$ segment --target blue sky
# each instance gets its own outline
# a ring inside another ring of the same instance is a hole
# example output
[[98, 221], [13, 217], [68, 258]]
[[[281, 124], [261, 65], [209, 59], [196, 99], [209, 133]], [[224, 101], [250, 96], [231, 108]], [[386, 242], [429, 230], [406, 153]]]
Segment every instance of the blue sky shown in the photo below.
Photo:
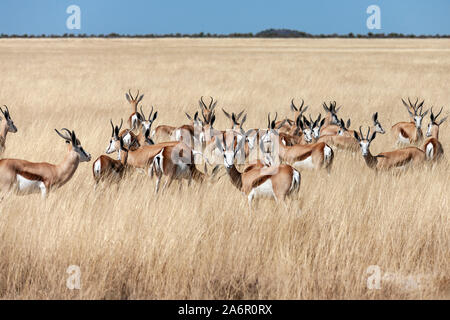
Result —
[[[417, 0], [326, 0], [305, 1], [295, 0], [266, 1], [262, 0], [228, 0], [224, 1], [210, 0], [172, 0], [160, 1], [130, 0], [126, 1], [110, 0], [0, 0], [0, 33], [13, 34], [61, 34], [66, 33], [107, 34], [113, 32], [122, 34], [171, 33], [191, 33], [206, 32], [223, 34], [235, 32], [256, 32], [269, 28], [286, 28], [299, 30], [315, 34], [330, 33], [346, 34], [350, 32], [356, 33], [381, 32], [386, 33], [395, 32], [409, 34], [450, 34], [450, 0], [421, 1]], [[66, 21], [69, 16], [66, 12], [66, 8], [73, 3], [81, 8], [81, 30], [67, 30]], [[367, 7], [374, 4], [381, 8], [381, 30], [369, 30], [365, 24], [369, 15], [366, 11]]]

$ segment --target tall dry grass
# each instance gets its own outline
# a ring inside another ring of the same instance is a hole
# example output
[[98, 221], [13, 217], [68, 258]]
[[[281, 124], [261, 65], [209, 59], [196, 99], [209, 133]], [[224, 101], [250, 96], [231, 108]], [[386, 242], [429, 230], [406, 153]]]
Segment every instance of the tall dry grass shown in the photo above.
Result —
[[[257, 210], [250, 215], [244, 198], [224, 176], [216, 184], [185, 186], [180, 193], [176, 183], [165, 193], [154, 196], [154, 182], [139, 173], [130, 175], [119, 187], [104, 188], [93, 193], [92, 163], [82, 163], [71, 181], [42, 201], [39, 195], [13, 196], [0, 202], [0, 297], [8, 299], [87, 299], [98, 298], [159, 299], [190, 298], [297, 299], [450, 298], [449, 210], [450, 173], [446, 163], [396, 176], [390, 173], [376, 174], [367, 168], [360, 154], [352, 155], [337, 151], [331, 176], [321, 172], [302, 172], [300, 200], [288, 210], [272, 201], [260, 200]], [[201, 94], [219, 99], [217, 128], [230, 127], [219, 107], [233, 112], [244, 108], [248, 111], [248, 127], [265, 127], [267, 111], [288, 115], [290, 97], [303, 97], [309, 105], [314, 116], [321, 112], [321, 101], [337, 100], [343, 107], [340, 115], [352, 118], [352, 126], [369, 125], [371, 114], [377, 110], [385, 130], [398, 121], [407, 119], [407, 113], [400, 101], [400, 97], [423, 97], [427, 106], [444, 106], [447, 113], [450, 109], [450, 93], [447, 87], [450, 73], [450, 42], [442, 40], [255, 40], [207, 39], [147, 40], [0, 40], [0, 103], [8, 105], [19, 132], [8, 135], [6, 156], [34, 161], [60, 162], [66, 146], [52, 129], [66, 127], [75, 130], [83, 145], [95, 158], [105, 151], [110, 137], [109, 119], [116, 121], [128, 117], [130, 108], [123, 96], [128, 89], [139, 89], [146, 94], [142, 104], [147, 111], [151, 104], [160, 112], [156, 124], [181, 124], [187, 122], [183, 113], [195, 110]], [[79, 265], [81, 272], [81, 290], [69, 290], [66, 286], [68, 265]], [[383, 278], [380, 289], [367, 289], [367, 267], [378, 264]], [[376, 137], [371, 149], [374, 153], [393, 149], [393, 137], [388, 133]], [[441, 128], [440, 138], [446, 151], [450, 147], [449, 126], [446, 122]], [[416, 284], [406, 289], [405, 280], [410, 276]]]

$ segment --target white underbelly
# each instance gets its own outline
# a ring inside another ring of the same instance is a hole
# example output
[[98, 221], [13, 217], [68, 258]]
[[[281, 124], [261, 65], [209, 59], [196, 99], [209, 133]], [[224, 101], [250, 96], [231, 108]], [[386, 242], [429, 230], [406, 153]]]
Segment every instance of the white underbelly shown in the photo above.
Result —
[[258, 198], [265, 197], [275, 197], [273, 190], [272, 182], [270, 178], [263, 183], [257, 187], [253, 188], [253, 190], [252, 191], [255, 197], [260, 197]]
[[400, 132], [399, 135], [398, 141], [405, 144], [409, 144], [410, 142], [409, 138], [404, 137]]
[[305, 159], [301, 161], [298, 161], [294, 162], [293, 166], [296, 168], [310, 169], [314, 169], [314, 165], [312, 160], [312, 156], [310, 156]]
[[28, 179], [18, 174], [16, 175], [17, 183], [17, 187], [20, 193], [35, 193], [40, 192], [43, 187], [45, 190], [45, 186], [43, 182], [38, 180], [32, 180]]

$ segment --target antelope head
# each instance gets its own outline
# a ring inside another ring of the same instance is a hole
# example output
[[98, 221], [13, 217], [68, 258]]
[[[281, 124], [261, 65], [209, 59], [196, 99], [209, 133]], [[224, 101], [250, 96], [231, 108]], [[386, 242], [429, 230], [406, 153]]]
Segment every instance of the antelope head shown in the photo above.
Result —
[[[4, 104], [5, 110], [3, 110], [0, 106], [0, 110], [4, 117], [6, 121], [6, 124], [7, 132], [15, 133], [17, 132], [17, 128], [14, 124], [13, 120], [11, 119], [9, 111], [7, 106], [5, 105]], [[0, 120], [1, 122], [1, 118], [0, 116]]]
[[276, 130], [276, 125], [277, 113], [276, 113], [275, 117], [272, 121], [270, 117], [270, 112], [268, 115], [268, 127], [266, 132], [261, 136], [260, 141], [260, 149], [265, 153], [271, 152], [270, 150], [274, 149], [274, 144], [279, 142], [278, 141], [278, 136], [279, 136], [277, 128]]
[[238, 114], [236, 115], [233, 111], [231, 115], [222, 108], [222, 110], [225, 115], [228, 119], [232, 120], [233, 124], [232, 129], [234, 130], [240, 128], [238, 127], [242, 127], [243, 124], [246, 120], [247, 115], [246, 115], [240, 120], [241, 117], [245, 110], [243, 110]]
[[313, 124], [309, 121], [303, 116], [303, 122], [299, 116], [297, 119], [297, 127], [301, 129], [305, 140], [307, 143], [311, 143], [313, 139], [312, 135], [313, 133], [312, 132]]
[[224, 158], [224, 165], [227, 169], [231, 169], [234, 165], [235, 158], [240, 149], [242, 148], [244, 143], [245, 143], [245, 139], [241, 139], [241, 141], [240, 142], [235, 144], [235, 139], [229, 139], [229, 141], [224, 141], [223, 145], [221, 141], [221, 140], [222, 139], [218, 138], [216, 140], [215, 138], [216, 146], [218, 149], [222, 154]]
[[375, 112], [372, 117], [374, 128], [376, 132], [381, 134], [385, 134], [385, 131], [381, 125], [381, 124], [378, 119], [378, 112]]
[[337, 115], [337, 113], [340, 109], [343, 106], [336, 108], [336, 101], [330, 102], [330, 104], [331, 105], [327, 106], [326, 102], [323, 102], [323, 107], [329, 119], [329, 124], [335, 125], [339, 125], [339, 119]]
[[446, 120], [448, 116], [445, 117], [438, 121], [438, 119], [437, 119], [440, 115], [443, 109], [443, 107], [441, 107], [441, 110], [435, 116], [431, 107], [430, 119], [430, 123], [428, 125], [426, 135], [427, 137], [431, 137], [432, 135], [432, 131], [434, 130], [438, 130], [439, 126]]
[[294, 102], [294, 98], [292, 98], [291, 103], [291, 109], [294, 113], [295, 111], [295, 119], [299, 117], [300, 116], [302, 116], [304, 112], [306, 112], [309, 106], [305, 106], [304, 108], [304, 100], [302, 99], [301, 105], [298, 107], [296, 106]]
[[145, 132], [150, 131], [152, 124], [155, 120], [157, 117], [158, 112], [157, 111], [153, 114], [153, 118], [152, 116], [153, 110], [153, 105], [150, 112], [148, 118], [145, 118], [145, 115], [142, 109], [142, 105], [140, 108], [140, 109], [142, 117], [142, 123], [141, 121], [142, 129], [143, 133], [147, 133]]
[[354, 136], [355, 138], [359, 143], [363, 157], [369, 155], [370, 151], [369, 152], [370, 143], [374, 140], [376, 135], [376, 131], [374, 131], [371, 136], [370, 133], [370, 126], [369, 128], [366, 136], [365, 138], [363, 134], [360, 125], [359, 131], [359, 135], [355, 130], [354, 132]]
[[347, 133], [350, 126], [351, 122], [350, 118], [349, 120], [348, 118], [347, 122], [346, 124], [342, 118], [340, 119], [338, 135], [342, 136], [346, 131]]
[[[408, 97], [409, 107], [406, 103], [402, 98], [402, 101], [406, 108], [415, 125], [417, 129], [421, 129], [421, 126], [423, 118], [425, 117], [429, 110], [428, 110], [423, 113], [422, 112], [423, 108], [424, 100], [417, 105], [418, 101], [418, 97], [413, 105], [411, 102], [409, 98]], [[412, 110], [413, 112], [410, 111]]]
[[205, 123], [210, 123], [212, 116], [213, 116], [215, 107], [217, 103], [211, 96], [210, 98], [210, 102], [207, 106], [203, 100], [203, 95], [199, 101], [199, 105], [201, 109], [202, 115]]
[[324, 117], [321, 121], [321, 114], [319, 114], [318, 118], [313, 122], [310, 115], [310, 117], [311, 129], [313, 138], [317, 140], [320, 136], [320, 131], [325, 122], [325, 118]]
[[56, 128], [55, 130], [58, 135], [65, 140], [65, 141], [69, 146], [69, 152], [73, 152], [76, 153], [79, 158], [80, 163], [81, 162], [89, 162], [91, 159], [91, 155], [85, 151], [81, 145], [80, 141], [77, 138], [74, 131], [71, 131], [63, 127], [62, 131], [66, 131], [67, 133], [68, 134], [64, 134], [60, 133]]
[[[118, 150], [120, 145], [119, 144], [120, 142], [119, 133], [123, 123], [123, 119], [121, 119], [121, 121], [120, 126], [114, 126], [114, 125], [111, 119], [110, 121], [112, 128], [112, 133], [109, 145], [105, 152], [107, 153], [105, 154], [110, 154]], [[125, 141], [124, 142], [127, 144]]]

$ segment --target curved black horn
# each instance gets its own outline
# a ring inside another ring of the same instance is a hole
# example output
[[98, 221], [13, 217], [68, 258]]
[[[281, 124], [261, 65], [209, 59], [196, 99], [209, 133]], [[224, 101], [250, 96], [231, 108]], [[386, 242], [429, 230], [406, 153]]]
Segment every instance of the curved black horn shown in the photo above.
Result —
[[294, 99], [295, 98], [292, 98], [291, 103], [291, 109], [294, 111], [299, 111], [299, 109], [295, 106]]
[[144, 122], [146, 120], [145, 117], [145, 115], [142, 109], [142, 104], [140, 107], [141, 114], [143, 118]]
[[112, 119], [110, 119], [110, 121], [112, 128], [112, 136], [114, 136], [114, 125], [112, 121]]
[[148, 120], [150, 120], [154, 109], [153, 104], [151, 107], [151, 110], [148, 117]]

